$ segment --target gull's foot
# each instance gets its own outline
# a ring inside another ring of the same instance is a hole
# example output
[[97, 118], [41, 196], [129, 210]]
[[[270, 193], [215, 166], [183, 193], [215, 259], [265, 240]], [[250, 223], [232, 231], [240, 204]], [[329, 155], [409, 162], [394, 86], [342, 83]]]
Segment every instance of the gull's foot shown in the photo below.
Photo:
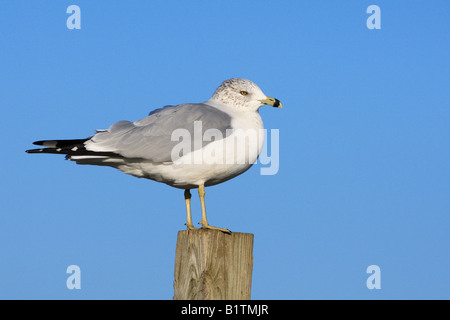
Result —
[[188, 230], [194, 230], [199, 228], [193, 227], [195, 226], [191, 223], [185, 223], [186, 226]]
[[233, 233], [231, 231], [225, 228], [222, 228], [211, 226], [210, 225], [206, 223], [200, 222], [201, 223], [198, 223], [202, 225], [202, 229], [207, 229], [218, 230], [225, 233], [229, 234]]

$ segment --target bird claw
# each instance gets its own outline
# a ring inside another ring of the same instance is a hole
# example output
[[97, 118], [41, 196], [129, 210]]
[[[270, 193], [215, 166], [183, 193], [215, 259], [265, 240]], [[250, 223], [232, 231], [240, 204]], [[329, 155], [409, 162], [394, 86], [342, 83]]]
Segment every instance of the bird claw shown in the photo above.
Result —
[[198, 223], [202, 225], [203, 226], [200, 228], [205, 229], [217, 230], [228, 234], [232, 234], [233, 233], [229, 230], [225, 228], [221, 228], [208, 225], [210, 224], [200, 222]]
[[188, 230], [194, 230], [199, 228], [194, 227], [192, 223], [185, 223], [186, 226]]

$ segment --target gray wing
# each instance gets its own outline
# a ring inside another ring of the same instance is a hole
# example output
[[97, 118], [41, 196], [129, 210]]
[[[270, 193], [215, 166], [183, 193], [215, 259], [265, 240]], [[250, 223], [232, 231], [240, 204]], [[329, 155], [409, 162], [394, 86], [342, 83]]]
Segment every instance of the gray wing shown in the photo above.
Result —
[[199, 104], [183, 104], [175, 106], [168, 106], [151, 112], [148, 117], [134, 122], [126, 121], [120, 121], [113, 124], [106, 130], [99, 131], [88, 141], [85, 144], [87, 150], [99, 152], [112, 152], [126, 158], [142, 158], [156, 163], [163, 162], [171, 162], [171, 154], [172, 150], [180, 141], [172, 141], [172, 133], [177, 129], [183, 129], [189, 132], [191, 139], [192, 152], [210, 142], [209, 141], [194, 142], [194, 121], [201, 121], [202, 137], [205, 131], [209, 129], [216, 129], [220, 131], [223, 138], [226, 137], [226, 130], [231, 128], [231, 117], [226, 113], [205, 103]]

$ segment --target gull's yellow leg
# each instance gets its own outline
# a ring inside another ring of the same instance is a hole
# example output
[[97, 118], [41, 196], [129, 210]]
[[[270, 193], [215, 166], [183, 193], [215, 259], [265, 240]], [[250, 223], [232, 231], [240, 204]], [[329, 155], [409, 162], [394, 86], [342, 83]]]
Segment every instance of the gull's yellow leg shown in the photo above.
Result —
[[187, 217], [187, 221], [185, 225], [186, 225], [188, 229], [196, 229], [193, 225], [192, 221], [191, 210], [190, 202], [191, 200], [191, 194], [189, 189], [186, 189], [184, 193], [186, 205]]
[[202, 215], [202, 219], [200, 223], [202, 226], [202, 228], [218, 230], [226, 233], [231, 234], [231, 231], [227, 229], [223, 228], [214, 227], [209, 225], [207, 221], [206, 213], [205, 198], [205, 194], [204, 185], [200, 185], [198, 189], [201, 205]]

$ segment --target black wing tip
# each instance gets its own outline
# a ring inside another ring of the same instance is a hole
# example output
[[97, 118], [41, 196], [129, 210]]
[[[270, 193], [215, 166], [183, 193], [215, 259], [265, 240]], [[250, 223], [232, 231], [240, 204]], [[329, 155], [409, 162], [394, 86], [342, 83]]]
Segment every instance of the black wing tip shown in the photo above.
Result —
[[48, 141], [46, 140], [42, 140], [38, 141], [34, 141], [33, 144], [36, 145], [44, 145], [44, 142]]
[[74, 139], [54, 140], [44, 140], [34, 141], [33, 144], [42, 146], [58, 148], [71, 147], [79, 145], [84, 143], [91, 138], [92, 138], [92, 136], [87, 138], [81, 139]]
[[72, 149], [56, 148], [48, 147], [50, 148], [42, 148], [25, 150], [26, 153], [33, 154], [39, 153], [42, 154], [57, 154], [66, 155], [66, 160], [70, 159], [70, 156], [90, 156], [97, 157], [99, 156], [104, 157], [123, 158], [123, 156], [119, 154], [114, 152], [94, 151], [87, 150], [83, 148], [76, 149], [76, 150]]
[[34, 145], [44, 146], [44, 148], [30, 149], [25, 151], [26, 153], [57, 154], [61, 154], [66, 155], [66, 159], [68, 159], [72, 156], [99, 156], [106, 157], [123, 158], [123, 156], [119, 154], [114, 152], [102, 151], [96, 151], [86, 150], [84, 143], [92, 137], [82, 139], [60, 140], [41, 140], [33, 142]]
[[28, 149], [30, 150], [25, 150], [26, 153], [43, 153], [45, 149]]

